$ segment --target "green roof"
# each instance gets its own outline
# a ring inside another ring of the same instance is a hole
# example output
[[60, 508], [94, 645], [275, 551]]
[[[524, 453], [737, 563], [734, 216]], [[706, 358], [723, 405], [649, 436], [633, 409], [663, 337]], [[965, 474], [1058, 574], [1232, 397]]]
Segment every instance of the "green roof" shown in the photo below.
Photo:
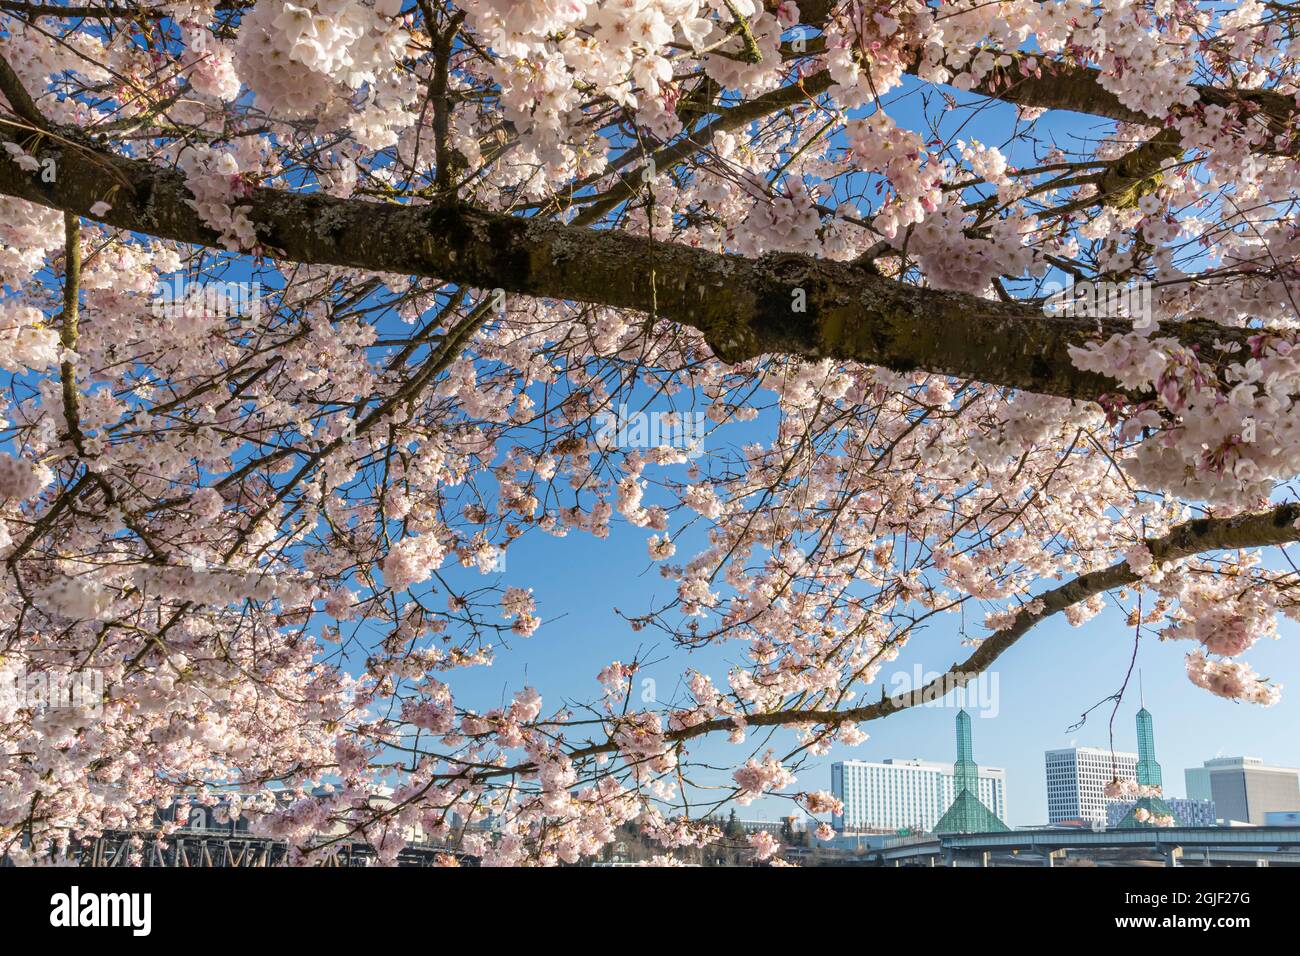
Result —
[[1168, 816], [1174, 819], [1174, 825], [1180, 825], [1177, 817], [1172, 808], [1160, 797], [1144, 797], [1137, 800], [1134, 806], [1125, 816], [1115, 829], [1138, 829], [1155, 827], [1153, 823], [1138, 820], [1136, 815], [1139, 809], [1144, 809], [1154, 816]]
[[933, 829], [936, 834], [1005, 832], [1010, 829], [969, 790], [963, 788]]

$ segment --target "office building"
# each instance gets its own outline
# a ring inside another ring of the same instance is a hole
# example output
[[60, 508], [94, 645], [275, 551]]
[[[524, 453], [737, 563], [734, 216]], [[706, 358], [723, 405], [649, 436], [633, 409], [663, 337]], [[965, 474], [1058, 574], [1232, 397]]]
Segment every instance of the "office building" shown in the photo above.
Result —
[[1106, 822], [1106, 786], [1114, 779], [1136, 781], [1138, 755], [1133, 753], [1117, 753], [1097, 748], [1070, 748], [1045, 752], [1048, 822], [1054, 824], [1069, 820], [1087, 820], [1103, 826]]
[[1201, 768], [1192, 768], [1184, 771], [1188, 798], [1213, 801], [1219, 818], [1225, 821], [1235, 821], [1263, 826], [1270, 812], [1300, 811], [1300, 774], [1294, 769], [1266, 765], [1262, 759], [1253, 757], [1233, 757], [1207, 760]]

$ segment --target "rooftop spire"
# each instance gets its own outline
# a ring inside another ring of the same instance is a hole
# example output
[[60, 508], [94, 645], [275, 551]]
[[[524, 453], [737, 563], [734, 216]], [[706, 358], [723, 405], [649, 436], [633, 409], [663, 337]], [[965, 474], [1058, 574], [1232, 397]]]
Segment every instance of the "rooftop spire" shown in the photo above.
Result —
[[1139, 756], [1137, 764], [1137, 780], [1140, 785], [1159, 787], [1163, 785], [1160, 764], [1156, 761], [1152, 715], [1143, 707], [1139, 711], [1136, 719]]
[[959, 795], [962, 790], [969, 790], [978, 796], [978, 770], [973, 758], [970, 715], [962, 708], [956, 716], [956, 731], [957, 753], [954, 768], [954, 792]]
[[954, 799], [934, 828], [937, 833], [1001, 832], [1007, 830], [1006, 825], [978, 799], [978, 768], [973, 759], [970, 716], [963, 708], [956, 716], [957, 752], [953, 770], [954, 780]]
[[[1155, 757], [1154, 735], [1152, 714], [1142, 705], [1136, 717], [1139, 757], [1136, 768], [1137, 783], [1144, 787], [1162, 788], [1161, 768]], [[1163, 824], [1159, 822], [1162, 818], [1169, 818], [1175, 826], [1179, 822], [1172, 808], [1162, 797], [1154, 795], [1140, 796], [1118, 826], [1119, 829], [1143, 828]], [[1139, 811], [1144, 815], [1139, 820]]]

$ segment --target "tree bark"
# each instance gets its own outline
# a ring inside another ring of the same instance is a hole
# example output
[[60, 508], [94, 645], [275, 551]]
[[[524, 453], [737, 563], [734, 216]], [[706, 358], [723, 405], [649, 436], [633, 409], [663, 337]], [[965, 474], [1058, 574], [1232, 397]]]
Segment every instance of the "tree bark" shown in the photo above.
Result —
[[[768, 353], [858, 361], [905, 372], [923, 370], [1067, 398], [1088, 400], [1118, 389], [1110, 378], [1074, 369], [1067, 349], [1129, 330], [1127, 321], [1055, 318], [1031, 306], [906, 285], [852, 265], [785, 253], [749, 259], [614, 231], [570, 226], [536, 217], [521, 218], [456, 204], [398, 205], [257, 187], [238, 202], [249, 207], [263, 253], [283, 260], [431, 277], [477, 288], [633, 310], [696, 328], [723, 361], [736, 362]], [[0, 141], [16, 141], [57, 164], [53, 183], [23, 171], [7, 153], [0, 153], [0, 192], [135, 232], [189, 244], [219, 247], [219, 239], [188, 204], [191, 197], [181, 174], [47, 134], [39, 143], [0, 125]], [[1215, 342], [1243, 345], [1254, 332], [1200, 321], [1165, 324], [1160, 331], [1213, 358]], [[97, 216], [90, 209], [101, 200], [111, 207]]]

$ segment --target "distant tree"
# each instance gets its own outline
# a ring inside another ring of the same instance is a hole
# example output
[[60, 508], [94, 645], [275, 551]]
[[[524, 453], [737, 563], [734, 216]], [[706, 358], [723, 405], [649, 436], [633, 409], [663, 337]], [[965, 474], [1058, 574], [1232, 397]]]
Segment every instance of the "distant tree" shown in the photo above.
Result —
[[743, 839], [745, 835], [744, 829], [737, 817], [736, 811], [733, 807], [730, 811], [726, 825], [724, 829], [724, 834], [728, 840], [734, 841]]

